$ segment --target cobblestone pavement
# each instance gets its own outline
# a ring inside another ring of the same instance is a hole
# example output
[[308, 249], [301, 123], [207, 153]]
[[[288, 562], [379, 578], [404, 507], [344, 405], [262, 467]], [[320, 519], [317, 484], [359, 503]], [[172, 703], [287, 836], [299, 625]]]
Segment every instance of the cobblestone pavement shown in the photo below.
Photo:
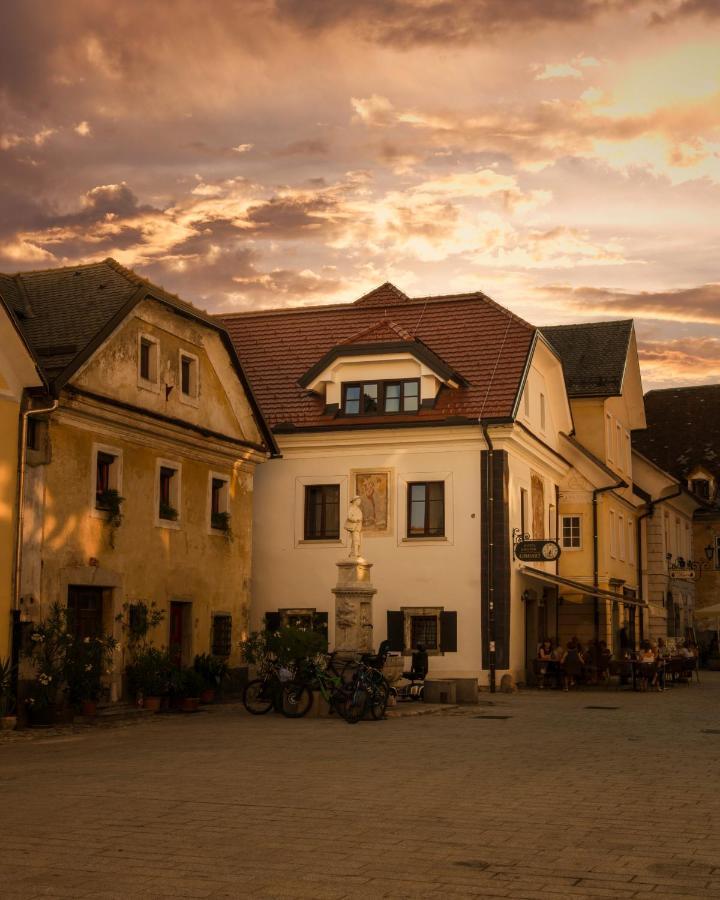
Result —
[[707, 672], [700, 687], [677, 687], [663, 694], [606, 691], [483, 696], [481, 706], [352, 726], [333, 719], [290, 721], [274, 716], [253, 718], [230, 706], [188, 717], [159, 717], [123, 728], [89, 729], [0, 745], [0, 898], [37, 898], [328, 898], [440, 898], [451, 897], [568, 898], [597, 897], [642, 900], [720, 897], [720, 676]]

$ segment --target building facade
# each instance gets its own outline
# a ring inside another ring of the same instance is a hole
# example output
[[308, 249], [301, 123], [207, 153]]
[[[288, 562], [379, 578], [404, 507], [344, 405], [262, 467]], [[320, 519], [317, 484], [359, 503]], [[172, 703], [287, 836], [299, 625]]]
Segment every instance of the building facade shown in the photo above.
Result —
[[[251, 394], [230, 339], [216, 321], [108, 259], [99, 264], [15, 276], [3, 285], [48, 384], [47, 395], [32, 398], [29, 405], [55, 408], [37, 417], [26, 441], [19, 607], [23, 620], [39, 620], [56, 600], [66, 606], [78, 637], [103, 631], [122, 638], [119, 620], [137, 602], [154, 603], [166, 616], [153, 637], [157, 646], [168, 646], [177, 662], [187, 666], [196, 653], [215, 651], [236, 666], [240, 661], [237, 643], [247, 632], [251, 571], [253, 481], [256, 467], [273, 451], [274, 444]], [[120, 695], [122, 665], [117, 665], [111, 686], [113, 700]]]

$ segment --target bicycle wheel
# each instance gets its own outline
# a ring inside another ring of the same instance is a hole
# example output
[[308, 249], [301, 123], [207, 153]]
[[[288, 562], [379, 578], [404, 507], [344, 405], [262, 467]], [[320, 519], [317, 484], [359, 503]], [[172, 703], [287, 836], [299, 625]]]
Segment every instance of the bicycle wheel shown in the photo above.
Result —
[[368, 704], [370, 714], [374, 720], [379, 720], [384, 718], [385, 712], [387, 706], [390, 693], [390, 687], [386, 680], [384, 679], [373, 682]]
[[272, 690], [270, 682], [263, 679], [254, 679], [245, 686], [243, 693], [243, 703], [247, 711], [254, 715], [262, 715], [268, 713], [273, 707], [273, 701]]
[[292, 681], [284, 683], [282, 691], [280, 710], [284, 716], [291, 718], [297, 718], [305, 716], [312, 706], [313, 698], [312, 692], [307, 685], [297, 682]]
[[357, 686], [345, 696], [344, 703], [341, 703], [339, 710], [345, 721], [351, 724], [355, 724], [363, 718], [367, 709], [368, 703], [368, 694], [365, 688]]

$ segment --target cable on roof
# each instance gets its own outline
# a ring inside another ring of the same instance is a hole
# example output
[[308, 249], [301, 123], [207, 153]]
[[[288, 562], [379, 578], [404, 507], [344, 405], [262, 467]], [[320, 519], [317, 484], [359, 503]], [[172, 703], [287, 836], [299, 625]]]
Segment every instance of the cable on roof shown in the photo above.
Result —
[[512, 320], [508, 318], [506, 329], [499, 350], [494, 367], [489, 380], [488, 386], [479, 417], [482, 420], [485, 408], [500, 359], [501, 359], [505, 344]]

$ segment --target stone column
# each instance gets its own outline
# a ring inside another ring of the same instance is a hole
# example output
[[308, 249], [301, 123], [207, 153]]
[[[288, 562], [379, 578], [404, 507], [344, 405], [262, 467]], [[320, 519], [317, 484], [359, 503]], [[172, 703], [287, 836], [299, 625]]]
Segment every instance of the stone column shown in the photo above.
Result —
[[370, 574], [372, 564], [361, 558], [349, 558], [338, 562], [338, 581], [336, 587], [331, 590], [335, 596], [335, 650], [349, 652], [371, 652], [373, 648], [373, 626], [372, 599], [377, 590], [372, 586]]

